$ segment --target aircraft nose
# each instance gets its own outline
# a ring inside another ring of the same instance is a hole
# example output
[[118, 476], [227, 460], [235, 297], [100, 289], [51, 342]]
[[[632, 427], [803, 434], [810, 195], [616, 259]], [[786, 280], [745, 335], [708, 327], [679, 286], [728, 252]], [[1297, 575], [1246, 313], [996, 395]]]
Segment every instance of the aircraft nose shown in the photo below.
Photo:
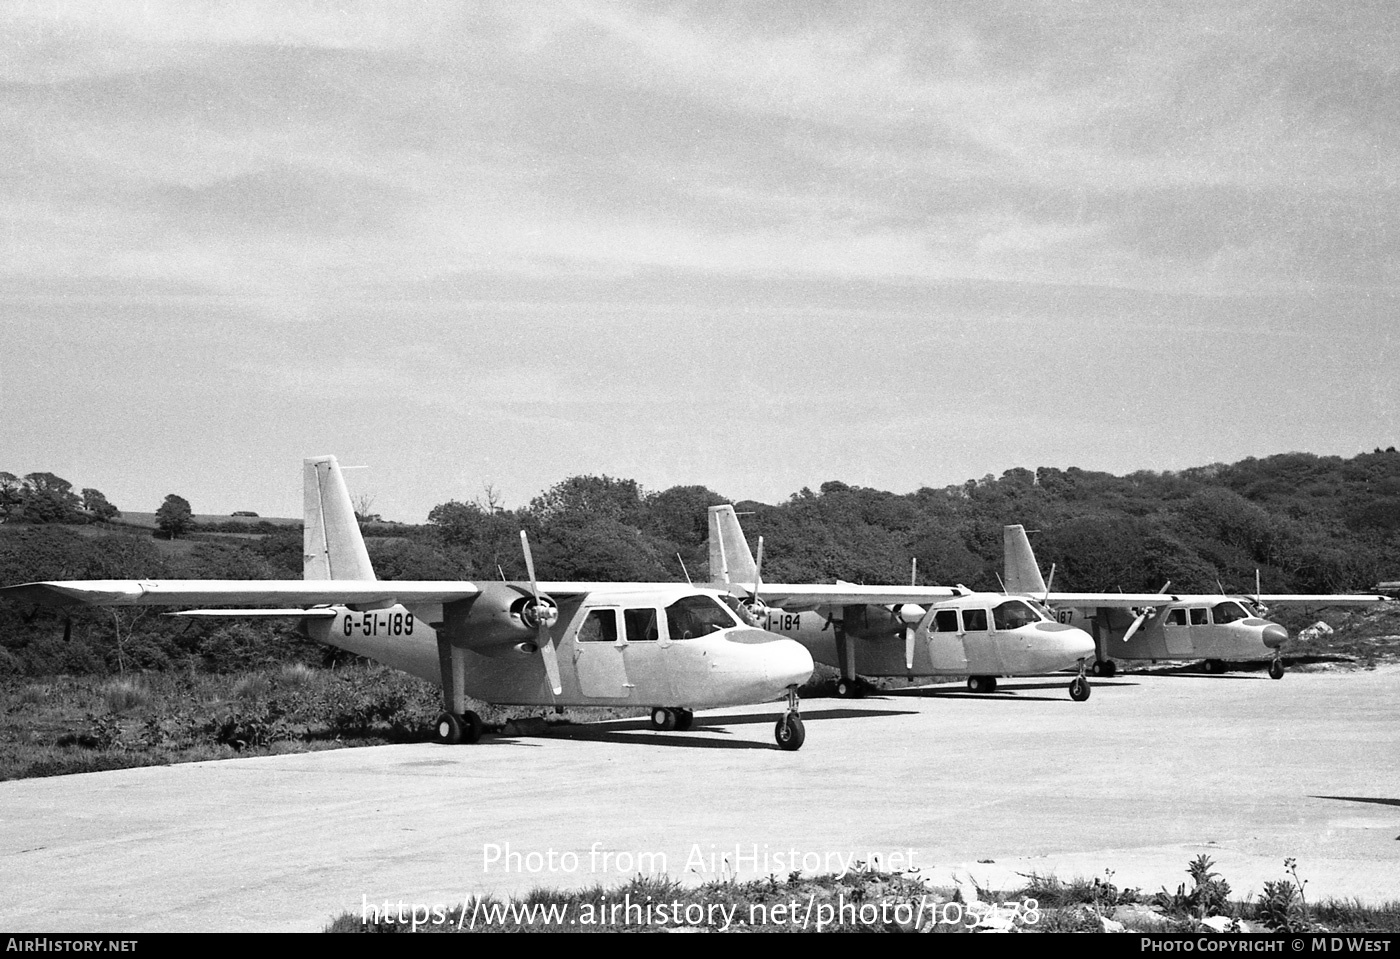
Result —
[[772, 633], [774, 641], [764, 647], [766, 655], [765, 670], [770, 681], [783, 688], [793, 685], [800, 685], [809, 679], [814, 669], [814, 662], [808, 650], [798, 642]]
[[1095, 655], [1095, 644], [1092, 636], [1082, 629], [1074, 628], [1073, 633], [1066, 636], [1066, 643], [1067, 651], [1073, 654], [1077, 658], [1085, 658]]
[[1263, 629], [1263, 641], [1266, 646], [1275, 649], [1280, 648], [1284, 642], [1288, 640], [1288, 632], [1285, 627], [1280, 625], [1271, 623]]

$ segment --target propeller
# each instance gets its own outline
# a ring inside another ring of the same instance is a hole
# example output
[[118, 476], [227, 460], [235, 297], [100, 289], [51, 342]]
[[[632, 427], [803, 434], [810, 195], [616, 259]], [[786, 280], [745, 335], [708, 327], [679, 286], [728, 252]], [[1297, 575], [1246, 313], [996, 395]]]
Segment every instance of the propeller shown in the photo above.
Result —
[[556, 654], [550, 634], [550, 628], [558, 618], [558, 609], [542, 600], [539, 589], [527, 535], [522, 529], [520, 535], [527, 570], [530, 580], [534, 602], [532, 614], [536, 622], [537, 638], [536, 644], [542, 656], [550, 685], [555, 696], [562, 695], [562, 687]]
[[1258, 614], [1261, 618], [1266, 618], [1268, 614], [1268, 609], [1262, 601], [1262, 593], [1260, 571], [1256, 567], [1256, 590], [1254, 595], [1251, 599], [1255, 606]]
[[916, 604], [907, 603], [890, 610], [895, 618], [905, 625], [905, 653], [906, 671], [912, 671], [918, 625], [925, 618], [926, 612], [923, 607]]
[[[1122, 641], [1127, 642], [1141, 626], [1145, 620], [1151, 613], [1155, 611], [1156, 607], [1149, 606], [1143, 608], [1123, 636]], [[1170, 580], [1158, 592], [1164, 594], [1171, 584]]]
[[755, 625], [761, 625], [760, 614], [766, 607], [759, 595], [761, 584], [761, 570], [763, 558], [764, 543], [763, 536], [758, 537], [757, 555], [755, 561], [754, 581], [746, 606]]

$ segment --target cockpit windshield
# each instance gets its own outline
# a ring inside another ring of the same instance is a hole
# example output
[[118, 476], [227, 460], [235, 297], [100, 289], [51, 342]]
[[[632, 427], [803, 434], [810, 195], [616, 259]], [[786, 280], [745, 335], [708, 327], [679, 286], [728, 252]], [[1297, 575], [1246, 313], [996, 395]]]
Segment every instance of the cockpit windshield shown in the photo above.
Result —
[[1031, 624], [1044, 621], [1045, 617], [1025, 602], [1018, 600], [1009, 600], [1002, 603], [993, 609], [993, 617], [996, 630], [1013, 630]]
[[705, 635], [742, 624], [735, 614], [714, 598], [706, 595], [695, 595], [682, 598], [666, 608], [669, 635], [672, 640], [683, 640]]
[[1213, 609], [1213, 619], [1216, 624], [1225, 624], [1248, 618], [1249, 614], [1237, 602], [1227, 601], [1217, 604]]

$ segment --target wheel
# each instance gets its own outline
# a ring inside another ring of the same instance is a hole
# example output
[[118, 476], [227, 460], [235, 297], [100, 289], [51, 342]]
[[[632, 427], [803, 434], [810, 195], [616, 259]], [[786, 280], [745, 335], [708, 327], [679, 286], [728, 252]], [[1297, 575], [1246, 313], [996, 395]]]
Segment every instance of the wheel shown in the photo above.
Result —
[[1091, 689], [1089, 682], [1081, 677], [1076, 677], [1069, 685], [1069, 692], [1071, 699], [1077, 702], [1082, 702], [1086, 700], [1090, 697]]
[[1209, 674], [1218, 674], [1224, 671], [1223, 663], [1219, 660], [1213, 659], [1207, 659], [1203, 664], [1203, 671]]
[[839, 698], [844, 698], [849, 699], [860, 698], [861, 692], [858, 680], [849, 680], [844, 678], [839, 679], [836, 685], [836, 693]]
[[650, 721], [653, 729], [660, 731], [669, 731], [677, 728], [677, 717], [674, 711], [661, 707], [656, 707], [651, 711]]
[[462, 720], [454, 714], [445, 711], [437, 718], [435, 726], [435, 738], [437, 742], [444, 744], [457, 744], [463, 742], [464, 728]]
[[675, 729], [678, 731], [687, 731], [692, 727], [693, 721], [693, 712], [689, 709], [682, 708], [675, 710]]
[[777, 722], [775, 728], [775, 739], [779, 747], [786, 751], [795, 751], [801, 748], [805, 740], [805, 729], [800, 716], [795, 713], [789, 713], [780, 718]]
[[462, 737], [460, 741], [465, 744], [478, 744], [484, 730], [484, 723], [475, 711], [467, 710], [462, 717], [463, 723]]
[[1091, 674], [1097, 677], [1105, 675], [1105, 665], [1103, 661], [1095, 661], [1090, 668]]
[[1113, 678], [1116, 674], [1116, 662], [1111, 660], [1107, 660], [1103, 662], [1103, 676], [1106, 678]]
[[986, 686], [984, 677], [976, 676], [970, 676], [967, 681], [967, 686], [970, 692], [977, 694], [984, 693], [989, 691]]
[[1268, 673], [1270, 677], [1275, 680], [1282, 680], [1285, 670], [1282, 661], [1278, 660], [1274, 660], [1269, 667]]

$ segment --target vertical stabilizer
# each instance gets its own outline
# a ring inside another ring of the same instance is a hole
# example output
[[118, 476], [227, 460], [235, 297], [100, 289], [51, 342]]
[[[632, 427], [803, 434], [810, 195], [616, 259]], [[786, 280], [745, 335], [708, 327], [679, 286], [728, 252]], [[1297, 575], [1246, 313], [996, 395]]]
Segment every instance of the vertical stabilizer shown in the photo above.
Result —
[[1019, 525], [1004, 526], [1004, 588], [1008, 594], [1044, 595], [1047, 589], [1023, 526]]
[[352, 580], [371, 581], [376, 579], [341, 471], [334, 456], [307, 457], [304, 461], [304, 580]]
[[755, 561], [732, 505], [722, 505], [709, 508], [709, 536], [710, 578], [712, 582], [752, 584], [757, 574]]

